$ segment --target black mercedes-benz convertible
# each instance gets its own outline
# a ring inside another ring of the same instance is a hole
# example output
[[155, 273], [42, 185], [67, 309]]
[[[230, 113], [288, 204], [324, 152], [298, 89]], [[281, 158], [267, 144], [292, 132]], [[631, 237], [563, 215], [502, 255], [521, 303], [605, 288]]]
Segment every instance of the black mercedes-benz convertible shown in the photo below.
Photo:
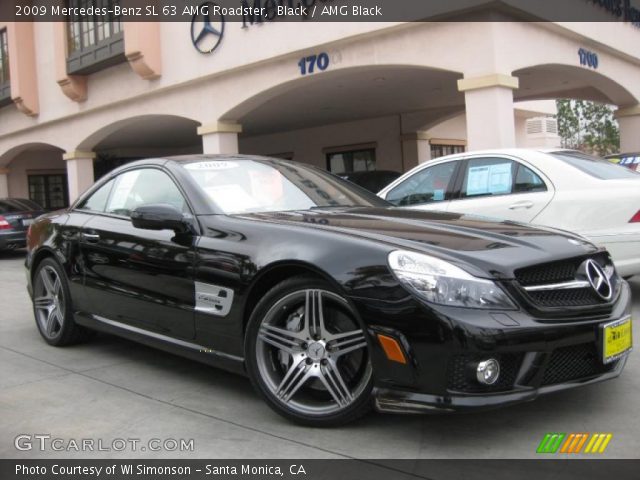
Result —
[[371, 407], [388, 412], [450, 411], [494, 407], [535, 399], [540, 394], [618, 377], [632, 348], [629, 285], [618, 276], [607, 252], [570, 233], [451, 213], [418, 212], [394, 207], [367, 191], [316, 168], [294, 162], [260, 157], [207, 155], [139, 161], [125, 165], [100, 180], [68, 209], [42, 216], [29, 228], [26, 267], [37, 327], [46, 342], [58, 347], [86, 340], [95, 330], [116, 334], [213, 365], [247, 374], [268, 405], [292, 420], [316, 426], [341, 424], [364, 415]]

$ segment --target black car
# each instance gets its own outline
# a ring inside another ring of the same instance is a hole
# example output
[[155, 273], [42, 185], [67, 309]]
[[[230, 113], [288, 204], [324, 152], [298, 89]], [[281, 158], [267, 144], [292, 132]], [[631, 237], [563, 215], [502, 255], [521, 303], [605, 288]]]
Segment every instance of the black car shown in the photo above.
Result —
[[338, 173], [337, 176], [349, 181], [373, 193], [377, 193], [401, 176], [402, 174], [398, 172], [385, 170], [378, 170], [374, 171], [366, 171], [343, 173]]
[[630, 288], [617, 274], [607, 252], [571, 234], [512, 223], [498, 223], [458, 214], [402, 210], [326, 172], [291, 161], [245, 156], [193, 156], [184, 158], [137, 161], [111, 172], [67, 209], [41, 217], [31, 228], [26, 264], [37, 326], [45, 341], [58, 347], [86, 339], [93, 329], [116, 334], [246, 375], [271, 407], [288, 418], [310, 425], [336, 425], [362, 416], [372, 405], [385, 412], [420, 412], [478, 409], [532, 400], [540, 394], [614, 378], [621, 373], [631, 347]]
[[35, 218], [44, 213], [42, 207], [32, 200], [19, 198], [4, 198], [0, 200], [0, 251], [5, 250], [11, 250], [25, 247], [28, 227], [32, 224]]

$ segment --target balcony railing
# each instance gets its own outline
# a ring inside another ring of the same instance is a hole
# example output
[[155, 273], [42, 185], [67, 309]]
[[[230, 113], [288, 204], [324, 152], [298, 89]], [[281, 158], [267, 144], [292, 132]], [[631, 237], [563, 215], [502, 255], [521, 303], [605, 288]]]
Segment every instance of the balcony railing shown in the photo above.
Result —
[[67, 58], [67, 74], [83, 75], [90, 74], [116, 64], [124, 62], [126, 60], [124, 52], [124, 39], [123, 32], [121, 31], [99, 41], [92, 45], [86, 46], [71, 52]]

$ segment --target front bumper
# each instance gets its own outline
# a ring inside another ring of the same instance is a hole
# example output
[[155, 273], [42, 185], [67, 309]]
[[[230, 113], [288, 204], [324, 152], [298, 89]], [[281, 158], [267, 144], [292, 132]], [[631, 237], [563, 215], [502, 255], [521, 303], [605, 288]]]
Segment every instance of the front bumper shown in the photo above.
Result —
[[459, 412], [485, 410], [502, 407], [535, 400], [538, 396], [596, 383], [615, 378], [620, 375], [627, 361], [628, 355], [619, 360], [611, 371], [594, 377], [579, 379], [558, 384], [544, 386], [537, 388], [522, 386], [517, 390], [500, 393], [471, 395], [454, 394], [441, 396], [387, 388], [376, 388], [374, 392], [374, 404], [377, 411], [388, 413], [432, 413]]
[[[586, 312], [579, 318], [536, 318], [526, 311], [495, 312], [444, 307], [430, 308], [416, 301], [412, 307], [410, 300], [384, 306], [382, 301], [357, 301], [358, 309], [368, 325], [372, 340], [372, 358], [375, 380], [375, 404], [378, 410], [388, 412], [468, 411], [494, 408], [533, 400], [541, 395], [611, 379], [620, 375], [626, 363], [628, 354], [607, 365], [602, 362], [602, 325], [631, 315], [630, 287], [622, 281], [619, 297], [610, 312], [593, 314]], [[469, 365], [494, 357], [501, 363], [501, 377], [494, 385], [484, 386], [477, 382]], [[375, 338], [380, 333], [395, 338], [402, 347], [407, 360], [406, 364], [390, 362]]]

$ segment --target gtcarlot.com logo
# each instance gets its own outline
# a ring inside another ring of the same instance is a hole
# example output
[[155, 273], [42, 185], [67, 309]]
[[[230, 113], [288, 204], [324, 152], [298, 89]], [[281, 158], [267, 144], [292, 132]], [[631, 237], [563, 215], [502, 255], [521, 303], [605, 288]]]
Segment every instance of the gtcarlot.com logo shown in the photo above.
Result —
[[535, 453], [544, 454], [577, 454], [581, 453], [590, 454], [600, 454], [604, 453], [613, 436], [611, 433], [546, 433], [543, 438], [538, 447]]
[[111, 440], [88, 438], [60, 438], [54, 437], [50, 434], [21, 434], [14, 438], [14, 447], [20, 451], [29, 451], [33, 450], [61, 452], [119, 452], [128, 451], [155, 452], [162, 451], [173, 452], [177, 451], [184, 452], [194, 452], [194, 439], [154, 438], [144, 441], [138, 438], [115, 438]]

